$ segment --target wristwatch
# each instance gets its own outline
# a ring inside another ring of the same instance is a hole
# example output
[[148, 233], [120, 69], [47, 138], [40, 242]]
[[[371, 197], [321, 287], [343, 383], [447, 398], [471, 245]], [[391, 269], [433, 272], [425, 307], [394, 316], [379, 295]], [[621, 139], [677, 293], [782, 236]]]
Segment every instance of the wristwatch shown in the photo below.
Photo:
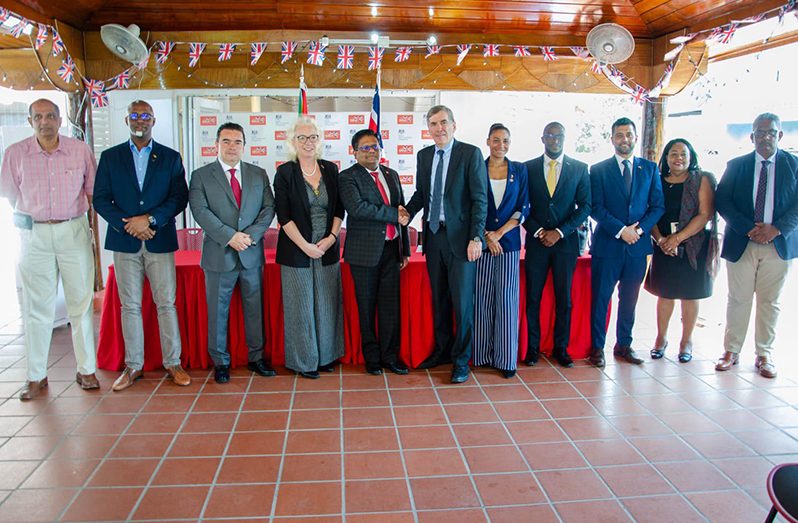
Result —
[[148, 221], [150, 226], [153, 227], [156, 225], [156, 220], [154, 216], [150, 215], [148, 217]]
[[479, 236], [475, 236], [472, 240], [473, 241], [481, 244], [482, 242], [481, 238]]
[[635, 231], [639, 237], [644, 235], [644, 232], [642, 228], [638, 226], [639, 227], [636, 227]]

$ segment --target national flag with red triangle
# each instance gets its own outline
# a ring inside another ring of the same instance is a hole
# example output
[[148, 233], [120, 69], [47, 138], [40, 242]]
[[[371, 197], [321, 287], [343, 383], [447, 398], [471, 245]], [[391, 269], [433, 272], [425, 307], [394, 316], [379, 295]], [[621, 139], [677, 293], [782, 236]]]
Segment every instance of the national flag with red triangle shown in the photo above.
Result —
[[67, 54], [65, 59], [62, 64], [59, 68], [56, 73], [64, 82], [72, 84], [74, 80], [75, 64], [71, 57]]
[[559, 59], [554, 52], [553, 47], [548, 46], [544, 46], [540, 48], [545, 61], [555, 61]]
[[281, 65], [291, 58], [296, 49], [297, 45], [296, 41], [283, 41], [281, 45]]
[[161, 65], [165, 63], [172, 51], [174, 50], [176, 45], [175, 42], [169, 41], [158, 41], [156, 49], [156, 62]]
[[299, 88], [299, 95], [298, 112], [299, 116], [308, 114], [307, 97], [307, 87], [304, 81], [304, 64], [301, 65]]
[[531, 56], [531, 53], [528, 46], [513, 46], [514, 51], [514, 55], [517, 57], [527, 57]]
[[189, 43], [189, 60], [188, 67], [195, 67], [199, 61], [202, 54], [206, 48], [207, 44], [195, 42], [196, 43]]
[[41, 24], [37, 24], [38, 28], [37, 35], [35, 41], [35, 49], [38, 50], [46, 43], [48, 35], [48, 30], [46, 25]]
[[398, 63], [404, 62], [408, 60], [412, 52], [412, 47], [400, 47], [396, 49], [394, 61]]
[[250, 65], [255, 66], [265, 51], [267, 47], [267, 42], [257, 42], [255, 43], [251, 43], [250, 56]]
[[236, 44], [232, 43], [222, 43], [219, 47], [219, 52], [218, 61], [227, 61], [231, 59], [234, 52], [236, 48]]

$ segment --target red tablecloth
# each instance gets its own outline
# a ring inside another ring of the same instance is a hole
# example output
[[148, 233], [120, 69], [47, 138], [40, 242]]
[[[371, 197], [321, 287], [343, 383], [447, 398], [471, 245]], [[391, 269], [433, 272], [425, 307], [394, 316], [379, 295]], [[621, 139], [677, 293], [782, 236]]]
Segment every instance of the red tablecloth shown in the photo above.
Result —
[[[212, 365], [207, 349], [207, 312], [203, 272], [199, 265], [200, 251], [178, 251], [175, 256], [177, 280], [176, 306], [182, 342], [182, 365], [187, 368], [206, 368]], [[412, 367], [419, 365], [432, 351], [434, 340], [429, 280], [423, 255], [414, 253], [408, 266], [401, 273], [401, 307], [402, 321], [401, 358]], [[264, 293], [265, 357], [275, 365], [284, 365], [284, 326], [283, 322], [280, 268], [274, 261], [274, 251], [268, 251], [264, 268]], [[124, 344], [121, 327], [121, 312], [113, 265], [108, 273], [99, 334], [98, 367], [109, 370], [121, 370], [124, 366]], [[572, 290], [573, 304], [569, 352], [573, 358], [586, 358], [590, 349], [590, 328], [591, 274], [589, 256], [578, 259]], [[345, 342], [344, 363], [362, 364], [358, 315], [353, 282], [348, 264], [342, 262]], [[162, 362], [156, 309], [152, 300], [149, 284], [145, 281], [142, 312], [145, 329], [145, 370], [159, 368]], [[247, 361], [242, 308], [239, 291], [235, 289], [230, 309], [228, 345], [233, 366], [245, 366]], [[554, 308], [553, 288], [550, 275], [544, 291], [541, 310], [542, 352], [550, 354], [553, 342]], [[519, 358], [523, 359], [527, 349], [527, 325], [525, 313], [525, 274], [522, 267], [521, 274], [519, 348]]]

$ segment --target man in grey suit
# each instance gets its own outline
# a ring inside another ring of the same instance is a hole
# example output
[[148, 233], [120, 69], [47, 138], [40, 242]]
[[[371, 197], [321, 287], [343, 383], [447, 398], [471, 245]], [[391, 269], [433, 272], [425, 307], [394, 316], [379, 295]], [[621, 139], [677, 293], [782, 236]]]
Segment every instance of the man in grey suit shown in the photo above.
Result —
[[[476, 282], [476, 261], [482, 253], [484, 233], [487, 215], [487, 177], [485, 161], [480, 150], [475, 146], [454, 140], [456, 125], [452, 111], [448, 107], [440, 105], [431, 108], [426, 116], [427, 125], [435, 144], [420, 150], [417, 156], [416, 177], [416, 190], [406, 207], [409, 217], [423, 209], [423, 245], [432, 292], [435, 344], [432, 355], [418, 367], [431, 368], [450, 361], [453, 365], [451, 383], [463, 383], [470, 377], [468, 364], [473, 349], [474, 297]], [[454, 312], [456, 332], [451, 324]]]
[[263, 360], [262, 284], [264, 257], [262, 239], [274, 216], [274, 198], [265, 170], [241, 160], [245, 144], [244, 130], [240, 125], [229, 122], [218, 127], [216, 142], [218, 153], [217, 161], [195, 170], [190, 179], [189, 202], [194, 218], [204, 231], [201, 266], [204, 270], [208, 313], [208, 349], [215, 366], [214, 377], [217, 383], [229, 382], [230, 355], [227, 349], [227, 329], [230, 299], [236, 283], [240, 284], [244, 315], [246, 341], [248, 348], [248, 368], [261, 376], [274, 376], [276, 371]]

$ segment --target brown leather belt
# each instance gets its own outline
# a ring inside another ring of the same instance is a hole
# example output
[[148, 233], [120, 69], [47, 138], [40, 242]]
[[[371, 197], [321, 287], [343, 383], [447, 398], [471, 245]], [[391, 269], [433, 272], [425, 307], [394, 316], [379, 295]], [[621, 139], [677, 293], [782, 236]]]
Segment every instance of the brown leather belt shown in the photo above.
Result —
[[54, 220], [34, 221], [34, 223], [39, 224], [57, 224], [67, 222], [72, 220], [75, 218], [69, 218], [71, 219]]

